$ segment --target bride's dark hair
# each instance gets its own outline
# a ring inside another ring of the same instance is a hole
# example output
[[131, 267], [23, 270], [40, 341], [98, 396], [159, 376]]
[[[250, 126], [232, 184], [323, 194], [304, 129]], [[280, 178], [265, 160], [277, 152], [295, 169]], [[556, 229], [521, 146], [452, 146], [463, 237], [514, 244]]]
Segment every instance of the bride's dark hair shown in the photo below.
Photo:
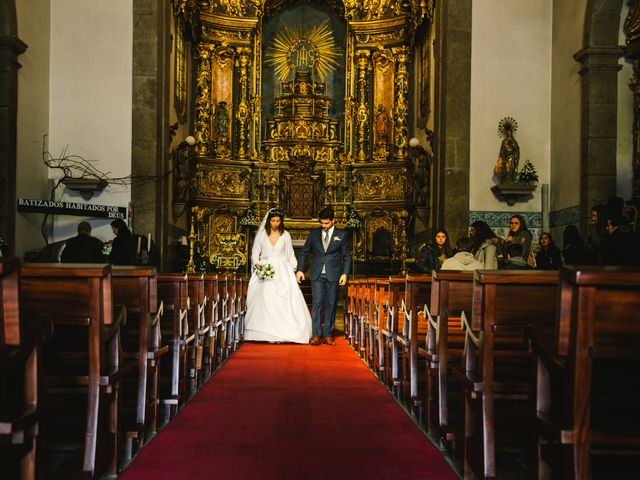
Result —
[[275, 217], [279, 217], [281, 221], [278, 229], [281, 234], [285, 231], [284, 222], [284, 218], [285, 218], [284, 214], [281, 210], [277, 209], [271, 209], [266, 219], [265, 230], [268, 236], [271, 232], [270, 220]]

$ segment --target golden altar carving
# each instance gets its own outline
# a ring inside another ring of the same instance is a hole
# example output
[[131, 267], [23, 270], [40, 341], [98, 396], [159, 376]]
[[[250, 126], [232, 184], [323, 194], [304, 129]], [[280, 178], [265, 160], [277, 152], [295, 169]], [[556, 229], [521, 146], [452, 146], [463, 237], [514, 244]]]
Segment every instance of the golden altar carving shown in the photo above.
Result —
[[[413, 88], [411, 65], [416, 31], [433, 21], [433, 1], [330, 0], [300, 4], [291, 1], [235, 0], [174, 0], [174, 14], [189, 27], [194, 61], [190, 64], [194, 85], [190, 105], [195, 146], [189, 151], [187, 192], [173, 197], [189, 206], [194, 227], [194, 255], [203, 257], [217, 269], [230, 270], [245, 267], [255, 222], [273, 205], [284, 209], [288, 217], [285, 222], [294, 239], [302, 239], [317, 225], [316, 214], [323, 205], [333, 205], [339, 225], [348, 225], [355, 212], [359, 219], [354, 228], [354, 256], [359, 263], [371, 259], [404, 261], [409, 253], [408, 229], [418, 199], [425, 200], [424, 182], [417, 182], [409, 148], [409, 93]], [[288, 22], [281, 28], [270, 27], [284, 10], [290, 13], [305, 8], [314, 15], [318, 22]], [[378, 233], [385, 232], [380, 242], [387, 248], [374, 247]], [[336, 15], [344, 28], [340, 34], [335, 32]], [[184, 191], [185, 175], [182, 169], [180, 192]], [[274, 82], [265, 81], [267, 71]], [[413, 192], [419, 183], [422, 192]], [[212, 220], [220, 216], [222, 225]]]

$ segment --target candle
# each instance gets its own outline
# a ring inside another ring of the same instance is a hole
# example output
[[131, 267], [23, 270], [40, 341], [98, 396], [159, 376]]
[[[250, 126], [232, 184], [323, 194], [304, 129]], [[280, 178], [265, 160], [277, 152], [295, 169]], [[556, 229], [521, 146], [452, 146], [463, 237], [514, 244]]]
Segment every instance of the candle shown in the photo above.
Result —
[[151, 233], [148, 233], [147, 242], [147, 251], [150, 251], [151, 247]]
[[138, 236], [137, 243], [137, 256], [140, 256], [141, 244], [141, 236]]

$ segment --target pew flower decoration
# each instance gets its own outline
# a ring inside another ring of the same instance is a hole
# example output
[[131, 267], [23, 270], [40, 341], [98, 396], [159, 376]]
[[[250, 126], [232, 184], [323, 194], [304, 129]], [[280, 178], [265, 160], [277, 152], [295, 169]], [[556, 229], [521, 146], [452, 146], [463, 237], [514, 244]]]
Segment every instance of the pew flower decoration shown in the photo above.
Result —
[[272, 264], [263, 264], [255, 270], [257, 275], [260, 280], [271, 280], [274, 278], [276, 271]]

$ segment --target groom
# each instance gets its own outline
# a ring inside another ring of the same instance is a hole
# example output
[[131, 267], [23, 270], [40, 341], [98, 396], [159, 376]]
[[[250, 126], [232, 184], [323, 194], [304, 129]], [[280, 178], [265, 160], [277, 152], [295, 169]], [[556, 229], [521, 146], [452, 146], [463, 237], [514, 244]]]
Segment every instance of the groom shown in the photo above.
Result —
[[[339, 287], [345, 285], [351, 268], [351, 256], [349, 240], [347, 232], [334, 226], [334, 215], [331, 207], [324, 207], [319, 214], [320, 228], [312, 230], [304, 245], [298, 261], [299, 268], [304, 268], [306, 257], [311, 253], [313, 257], [310, 273], [312, 292], [312, 337], [309, 343], [314, 346], [319, 346], [322, 342], [335, 347], [333, 335]], [[306, 278], [302, 271], [297, 271], [296, 276], [299, 283]], [[325, 310], [324, 329], [321, 325], [321, 317], [323, 306]]]

